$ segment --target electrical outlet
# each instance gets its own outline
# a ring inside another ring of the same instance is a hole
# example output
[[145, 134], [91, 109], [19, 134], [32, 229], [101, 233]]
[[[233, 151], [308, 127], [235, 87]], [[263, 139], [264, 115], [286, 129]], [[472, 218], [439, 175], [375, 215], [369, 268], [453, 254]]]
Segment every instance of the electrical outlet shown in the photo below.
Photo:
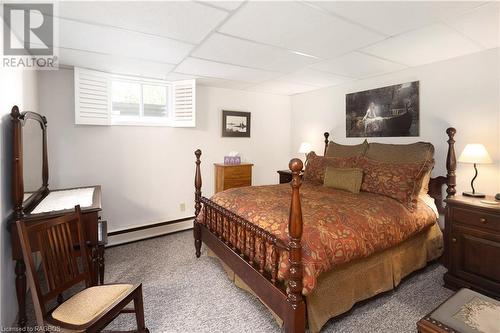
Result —
[[186, 210], [186, 204], [185, 203], [181, 203], [180, 206], [180, 211], [183, 212]]

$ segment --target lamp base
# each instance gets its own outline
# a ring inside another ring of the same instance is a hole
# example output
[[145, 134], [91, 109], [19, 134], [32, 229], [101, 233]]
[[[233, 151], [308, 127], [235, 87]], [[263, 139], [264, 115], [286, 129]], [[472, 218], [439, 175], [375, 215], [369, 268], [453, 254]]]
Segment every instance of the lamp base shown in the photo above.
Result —
[[462, 193], [464, 196], [480, 198], [484, 198], [485, 196], [485, 194], [474, 192], [476, 193], [470, 192], [464, 192]]

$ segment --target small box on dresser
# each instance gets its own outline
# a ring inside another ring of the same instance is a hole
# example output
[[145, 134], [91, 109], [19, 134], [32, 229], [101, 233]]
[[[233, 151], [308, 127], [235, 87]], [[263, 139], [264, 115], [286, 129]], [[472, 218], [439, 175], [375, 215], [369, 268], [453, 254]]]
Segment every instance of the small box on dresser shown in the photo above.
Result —
[[215, 171], [215, 193], [228, 189], [237, 187], [250, 186], [252, 185], [252, 168], [253, 164], [247, 163], [243, 163], [236, 165], [225, 164], [219, 163], [214, 163]]
[[445, 285], [452, 288], [468, 287], [490, 296], [500, 299], [500, 204], [495, 205], [483, 203], [482, 200], [495, 201], [493, 197], [488, 196], [484, 199], [461, 196], [457, 196], [446, 199], [447, 207], [445, 225], [445, 259], [448, 271], [444, 276]]

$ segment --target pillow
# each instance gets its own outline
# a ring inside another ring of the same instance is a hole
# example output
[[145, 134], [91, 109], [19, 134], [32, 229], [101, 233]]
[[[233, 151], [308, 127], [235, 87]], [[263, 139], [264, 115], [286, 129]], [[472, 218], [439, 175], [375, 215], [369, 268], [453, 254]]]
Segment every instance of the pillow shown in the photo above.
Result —
[[393, 144], [373, 143], [369, 143], [365, 155], [368, 158], [376, 161], [401, 163], [420, 162], [429, 161], [433, 159], [434, 155], [434, 147], [431, 143], [423, 142], [417, 142], [412, 144]]
[[[431, 143], [425, 142], [418, 142], [410, 144], [393, 144], [373, 143], [369, 143], [365, 156], [370, 159], [383, 162], [388, 162], [403, 163], [431, 161], [434, 157], [434, 147]], [[432, 167], [425, 176], [419, 192], [422, 194], [428, 194], [428, 185], [431, 177]]]
[[392, 163], [376, 161], [370, 159], [366, 157], [362, 157], [359, 161], [359, 165], [363, 170], [364, 174], [361, 189], [363, 191], [384, 195], [392, 198], [402, 203], [411, 211], [415, 208], [420, 191], [422, 186], [422, 182], [425, 176], [432, 168], [434, 164], [434, 160], [421, 162], [399, 163]]
[[344, 145], [340, 144], [330, 141], [327, 147], [325, 156], [330, 157], [343, 157], [341, 158], [347, 157], [364, 156], [366, 151], [368, 147], [368, 143], [366, 138], [363, 143], [356, 145]]
[[324, 181], [324, 186], [331, 187], [338, 189], [348, 191], [357, 194], [360, 190], [363, 177], [363, 170], [359, 168], [341, 168], [327, 167], [325, 172]]
[[358, 157], [342, 158], [336, 158], [320, 156], [316, 155], [314, 152], [308, 153], [307, 163], [305, 169], [303, 179], [305, 182], [309, 182], [316, 185], [321, 185], [323, 184], [325, 172], [327, 167], [330, 166], [337, 168], [352, 168], [357, 165]]

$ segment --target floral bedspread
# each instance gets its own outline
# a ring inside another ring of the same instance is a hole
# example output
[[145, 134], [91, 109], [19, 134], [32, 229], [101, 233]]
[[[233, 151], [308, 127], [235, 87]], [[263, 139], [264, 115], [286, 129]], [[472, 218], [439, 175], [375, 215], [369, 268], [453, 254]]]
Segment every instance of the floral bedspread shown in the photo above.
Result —
[[[423, 201], [419, 200], [415, 209], [412, 213], [401, 203], [391, 198], [366, 192], [355, 194], [319, 185], [303, 183], [300, 189], [303, 220], [303, 230], [302, 243], [304, 271], [303, 284], [303, 294], [308, 294], [315, 288], [318, 276], [338, 265], [373, 254], [396, 245], [436, 222], [436, 215]], [[287, 243], [288, 239], [288, 220], [291, 195], [290, 184], [258, 186], [236, 188], [217, 193], [211, 200], [256, 225], [268, 231]], [[280, 258], [279, 277], [285, 278], [288, 266], [288, 256], [285, 250]], [[203, 223], [203, 218], [198, 219]]]

